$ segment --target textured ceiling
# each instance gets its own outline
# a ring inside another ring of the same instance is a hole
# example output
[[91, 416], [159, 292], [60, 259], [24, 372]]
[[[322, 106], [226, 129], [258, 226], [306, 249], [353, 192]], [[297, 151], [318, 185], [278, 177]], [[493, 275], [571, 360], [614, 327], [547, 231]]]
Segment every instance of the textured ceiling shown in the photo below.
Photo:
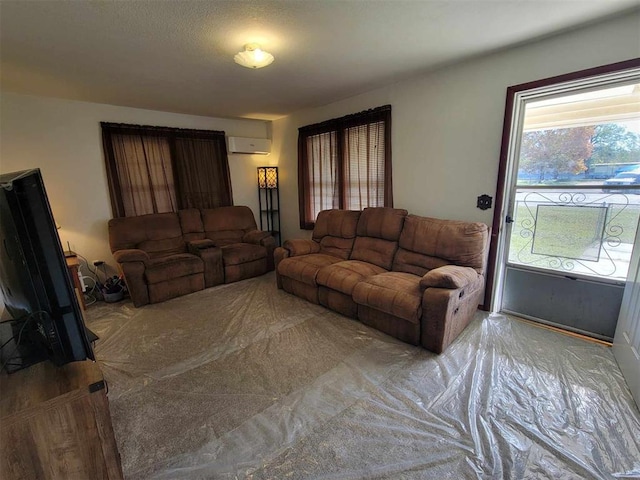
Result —
[[[350, 1], [342, 0], [292, 1], [104, 1], [0, 1], [0, 50], [2, 90], [8, 91], [200, 115], [273, 119], [304, 108], [330, 103], [445, 64], [565, 30], [639, 6], [639, 0], [411, 0]], [[273, 65], [252, 71], [234, 64], [233, 57], [247, 42], [257, 42], [276, 57]]]

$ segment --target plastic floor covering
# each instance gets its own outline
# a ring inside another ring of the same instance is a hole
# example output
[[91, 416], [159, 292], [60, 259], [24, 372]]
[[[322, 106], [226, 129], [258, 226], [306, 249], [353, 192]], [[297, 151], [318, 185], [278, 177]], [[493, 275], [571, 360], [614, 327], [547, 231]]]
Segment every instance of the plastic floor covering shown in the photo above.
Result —
[[136, 310], [129, 302], [93, 305], [87, 312], [87, 325], [100, 337], [94, 350], [108, 383], [111, 413], [126, 479], [519, 479], [579, 479], [640, 478], [640, 415], [609, 348], [545, 330], [501, 316], [480, 313], [443, 356], [400, 342], [362, 324], [277, 290], [273, 273], [260, 277], [207, 290]]

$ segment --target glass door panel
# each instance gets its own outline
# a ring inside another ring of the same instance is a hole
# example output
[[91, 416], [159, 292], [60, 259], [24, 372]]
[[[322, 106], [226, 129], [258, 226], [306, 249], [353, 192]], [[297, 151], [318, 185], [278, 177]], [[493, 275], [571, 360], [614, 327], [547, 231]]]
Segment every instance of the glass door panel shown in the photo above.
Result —
[[[509, 214], [506, 219], [509, 229], [502, 303], [502, 310], [605, 339], [612, 338], [622, 293], [622, 285], [628, 273], [640, 211], [640, 83], [608, 86], [578, 93], [550, 94], [525, 102], [514, 168]], [[595, 296], [598, 305], [589, 305]]]

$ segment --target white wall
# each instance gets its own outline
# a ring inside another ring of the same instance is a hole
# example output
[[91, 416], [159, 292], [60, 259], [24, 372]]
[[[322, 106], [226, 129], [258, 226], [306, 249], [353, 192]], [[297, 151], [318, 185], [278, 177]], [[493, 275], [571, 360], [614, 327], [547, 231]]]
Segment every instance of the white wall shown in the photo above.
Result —
[[634, 58], [640, 56], [640, 12], [631, 15], [454, 65], [405, 81], [322, 107], [298, 112], [273, 122], [274, 157], [279, 159], [281, 186], [283, 238], [304, 237], [310, 233], [299, 230], [297, 176], [297, 129], [301, 126], [387, 104], [392, 104], [392, 134], [394, 205], [415, 214], [472, 221], [492, 222], [493, 209], [483, 211], [476, 208], [476, 197], [485, 193], [495, 197], [503, 119], [507, 87], [553, 76]]
[[[59, 234], [65, 248], [68, 240], [72, 249], [90, 260], [99, 259], [115, 265], [108, 245], [107, 221], [112, 217], [108, 191], [100, 128], [100, 121], [201, 129], [224, 130], [227, 135], [262, 138], [268, 138], [270, 122], [251, 120], [236, 120], [186, 115], [49, 98], [3, 93], [0, 99], [0, 173], [36, 168], [41, 168], [54, 216], [61, 228]], [[268, 163], [269, 157], [254, 155], [229, 155], [234, 205], [249, 205], [257, 215], [258, 202], [256, 167]]]

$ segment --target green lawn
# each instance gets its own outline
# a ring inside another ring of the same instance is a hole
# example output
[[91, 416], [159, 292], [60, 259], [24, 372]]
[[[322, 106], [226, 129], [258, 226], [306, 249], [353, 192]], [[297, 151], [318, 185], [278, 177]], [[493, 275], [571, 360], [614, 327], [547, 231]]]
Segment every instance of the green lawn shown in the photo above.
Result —
[[[606, 244], [608, 238], [614, 242], [633, 243], [640, 213], [640, 206], [609, 205], [608, 209], [579, 206], [569, 206], [542, 204], [538, 209], [538, 204], [529, 203], [528, 208], [523, 204], [518, 204], [512, 231], [509, 260], [519, 263], [530, 263], [534, 261], [540, 266], [545, 266], [541, 260], [547, 256], [590, 261], [596, 261], [598, 256], [601, 234], [606, 225], [603, 240]], [[531, 234], [535, 231], [535, 237]]]

